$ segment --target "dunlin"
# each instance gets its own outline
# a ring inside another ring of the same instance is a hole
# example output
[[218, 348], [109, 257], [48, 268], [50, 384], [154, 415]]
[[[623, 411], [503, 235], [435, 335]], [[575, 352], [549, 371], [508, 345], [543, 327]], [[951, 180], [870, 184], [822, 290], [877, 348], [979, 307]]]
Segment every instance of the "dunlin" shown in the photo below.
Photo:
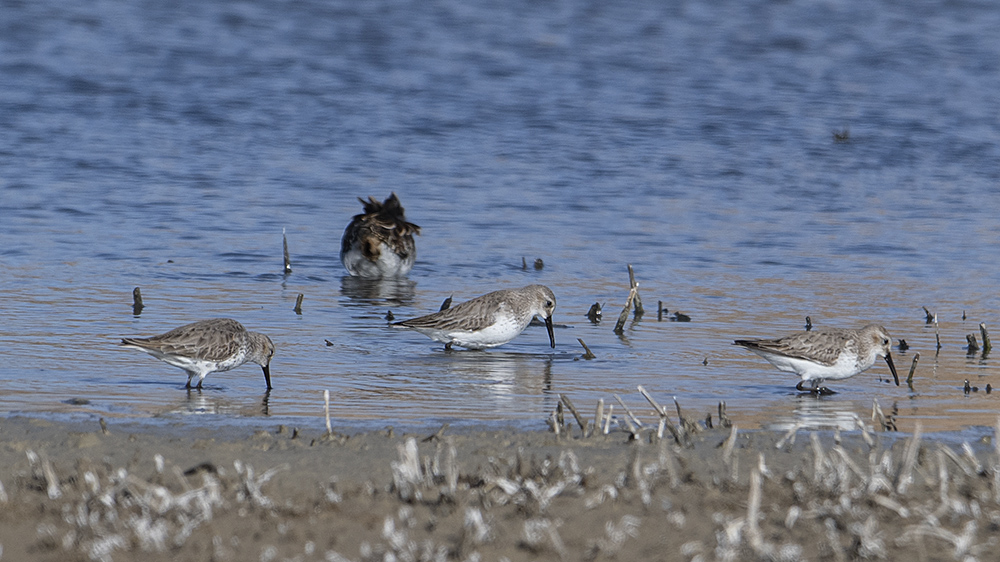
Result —
[[[820, 386], [826, 380], [839, 380], [851, 377], [873, 366], [877, 357], [884, 357], [897, 385], [899, 381], [890, 352], [891, 338], [886, 329], [878, 325], [872, 324], [859, 329], [839, 329], [803, 331], [778, 339], [735, 340], [735, 345], [743, 346], [763, 357], [780, 370], [797, 374], [803, 379], [795, 386], [797, 390], [825, 394], [833, 392]], [[803, 385], [808, 382], [809, 388]]]
[[374, 279], [388, 277], [406, 276], [415, 264], [416, 251], [413, 233], [420, 234], [420, 227], [405, 220], [404, 210], [394, 192], [384, 202], [380, 203], [373, 196], [367, 201], [359, 198], [364, 207], [364, 212], [355, 216], [345, 230], [342, 240], [340, 258], [345, 267], [352, 276]]
[[549, 288], [541, 285], [531, 285], [517, 289], [508, 289], [492, 292], [435, 313], [392, 324], [414, 329], [436, 341], [445, 343], [445, 349], [451, 349], [452, 345], [473, 349], [484, 349], [498, 346], [508, 342], [521, 333], [536, 315], [543, 317], [548, 333], [551, 347], [555, 347], [552, 318], [557, 299]]
[[143, 351], [169, 364], [182, 369], [189, 373], [186, 388], [190, 388], [193, 378], [198, 377], [197, 389], [201, 389], [203, 380], [209, 373], [233, 369], [247, 362], [254, 362], [262, 367], [268, 391], [272, 388], [270, 380], [269, 364], [274, 352], [274, 345], [267, 335], [248, 331], [238, 322], [232, 319], [218, 318], [189, 324], [159, 335], [147, 338], [123, 338], [121, 345]]

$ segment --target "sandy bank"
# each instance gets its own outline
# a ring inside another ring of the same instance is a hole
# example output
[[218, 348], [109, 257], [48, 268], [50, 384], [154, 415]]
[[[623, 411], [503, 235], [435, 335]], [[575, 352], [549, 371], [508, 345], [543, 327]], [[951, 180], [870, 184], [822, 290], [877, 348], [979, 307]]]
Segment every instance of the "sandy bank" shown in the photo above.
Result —
[[994, 556], [1000, 524], [1000, 463], [988, 437], [967, 447], [928, 436], [904, 439], [884, 433], [796, 433], [701, 431], [682, 447], [672, 439], [631, 441], [623, 432], [583, 439], [544, 432], [516, 433], [501, 430], [450, 434], [437, 438], [380, 431], [348, 436], [297, 433], [283, 426], [218, 432], [188, 425], [152, 429], [137, 425], [110, 425], [106, 435], [99, 427], [25, 418], [0, 419], [0, 543], [4, 560], [512, 560], [686, 560], [801, 559], [818, 560], [885, 559], [944, 560]]

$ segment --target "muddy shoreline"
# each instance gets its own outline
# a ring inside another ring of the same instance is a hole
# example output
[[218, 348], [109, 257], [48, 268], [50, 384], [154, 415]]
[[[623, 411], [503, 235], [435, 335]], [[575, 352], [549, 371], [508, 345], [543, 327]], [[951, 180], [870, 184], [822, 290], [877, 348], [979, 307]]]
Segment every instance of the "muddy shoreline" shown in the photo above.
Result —
[[691, 436], [684, 444], [649, 433], [634, 441], [622, 430], [592, 437], [498, 430], [410, 434], [389, 430], [330, 435], [280, 426], [216, 430], [187, 423], [154, 427], [134, 423], [108, 424], [106, 433], [94, 425], [15, 416], [0, 421], [0, 546], [5, 560], [511, 560], [721, 560], [726, 559], [849, 560], [858, 558], [932, 560], [986, 558], [996, 546], [1000, 524], [1000, 461], [990, 431], [968, 445], [939, 437], [862, 431], [788, 433], [710, 429]]

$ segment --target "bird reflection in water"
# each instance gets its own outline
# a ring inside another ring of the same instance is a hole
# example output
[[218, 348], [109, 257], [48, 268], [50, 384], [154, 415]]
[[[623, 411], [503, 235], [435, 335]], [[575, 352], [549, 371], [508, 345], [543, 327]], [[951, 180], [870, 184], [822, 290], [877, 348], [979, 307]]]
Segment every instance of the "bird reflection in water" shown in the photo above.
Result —
[[[793, 398], [794, 408], [789, 412], [778, 413], [770, 418], [770, 420], [761, 424], [763, 429], [787, 431], [793, 428], [804, 429], [826, 429], [855, 430], [861, 429], [861, 423], [872, 427], [869, 414], [871, 406], [857, 401], [821, 399], [811, 395], [800, 395]], [[894, 403], [892, 408], [886, 410], [886, 414], [894, 414], [898, 409]]]
[[368, 279], [351, 276], [343, 276], [341, 282], [341, 293], [352, 300], [367, 304], [375, 304], [393, 306], [398, 306], [412, 303], [416, 293], [416, 281], [405, 278]]
[[251, 402], [246, 402], [228, 399], [221, 396], [216, 392], [206, 392], [192, 388], [187, 391], [183, 399], [165, 407], [163, 413], [170, 414], [195, 415], [218, 414], [248, 416], [270, 416], [270, 390], [266, 391], [259, 403], [255, 400]]
[[506, 401], [515, 399], [519, 396], [549, 394], [552, 389], [552, 370], [553, 358], [552, 354], [533, 354], [493, 351], [473, 351], [461, 350], [445, 354], [448, 361], [447, 371], [457, 379], [469, 384], [466, 388], [474, 386], [476, 394], [489, 396]]

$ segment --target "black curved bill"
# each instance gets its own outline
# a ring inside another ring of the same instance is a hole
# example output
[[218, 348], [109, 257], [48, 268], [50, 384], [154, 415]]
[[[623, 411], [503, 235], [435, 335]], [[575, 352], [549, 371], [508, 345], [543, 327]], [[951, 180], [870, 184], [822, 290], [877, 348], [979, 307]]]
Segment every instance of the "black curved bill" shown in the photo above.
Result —
[[264, 375], [268, 391], [272, 389], [270, 378], [269, 366], [265, 365], [266, 366], [262, 366], [262, 368]]
[[885, 358], [886, 361], [894, 378], [896, 386], [900, 385], [898, 376], [893, 362], [890, 353], [886, 353]]
[[555, 347], [555, 342], [553, 330], [553, 324], [552, 317], [550, 316], [545, 319], [545, 323], [549, 336], [551, 349]]

